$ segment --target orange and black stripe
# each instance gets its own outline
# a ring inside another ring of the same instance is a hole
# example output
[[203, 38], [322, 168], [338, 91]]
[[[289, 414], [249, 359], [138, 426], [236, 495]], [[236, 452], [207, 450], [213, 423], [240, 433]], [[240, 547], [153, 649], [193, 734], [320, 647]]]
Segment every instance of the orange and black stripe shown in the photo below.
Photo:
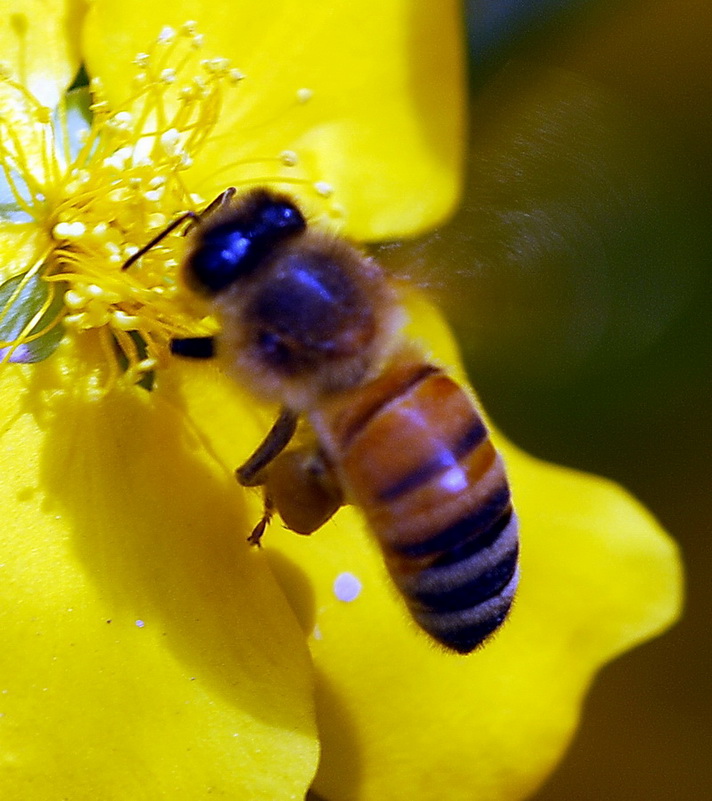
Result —
[[325, 405], [315, 421], [322, 442], [331, 453], [350, 501], [361, 507], [383, 548], [386, 562], [415, 619], [432, 636], [446, 646], [466, 654], [500, 626], [509, 612], [517, 583], [518, 546], [517, 523], [501, 458], [491, 444], [484, 422], [466, 391], [438, 368], [430, 364], [398, 363], [372, 382], [352, 392], [343, 393]]

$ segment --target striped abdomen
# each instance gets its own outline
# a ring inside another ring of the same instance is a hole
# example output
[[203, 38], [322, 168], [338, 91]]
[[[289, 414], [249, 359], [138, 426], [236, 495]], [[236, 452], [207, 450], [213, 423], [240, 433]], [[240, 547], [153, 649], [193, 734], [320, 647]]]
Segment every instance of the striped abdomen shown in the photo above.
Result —
[[372, 383], [334, 399], [313, 420], [338, 470], [349, 501], [360, 506], [381, 544], [389, 570], [419, 625], [443, 645], [467, 654], [502, 624], [509, 611], [517, 583], [518, 530], [502, 461], [492, 445], [481, 417], [465, 390], [432, 364], [398, 364]]

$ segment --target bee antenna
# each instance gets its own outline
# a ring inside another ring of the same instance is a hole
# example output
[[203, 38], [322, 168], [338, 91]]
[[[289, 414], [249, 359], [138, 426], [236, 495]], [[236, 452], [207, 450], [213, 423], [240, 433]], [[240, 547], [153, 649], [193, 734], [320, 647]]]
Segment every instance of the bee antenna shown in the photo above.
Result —
[[122, 271], [128, 269], [146, 253], [156, 245], [175, 229], [187, 220], [196, 220], [201, 216], [192, 211], [188, 211], [173, 221], [168, 225], [156, 236], [126, 260], [122, 267]]

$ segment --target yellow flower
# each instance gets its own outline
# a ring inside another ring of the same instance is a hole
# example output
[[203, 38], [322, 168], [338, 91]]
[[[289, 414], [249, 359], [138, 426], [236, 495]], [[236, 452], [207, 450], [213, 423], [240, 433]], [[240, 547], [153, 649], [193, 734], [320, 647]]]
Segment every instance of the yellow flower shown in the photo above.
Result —
[[[325, 799], [515, 799], [525, 797], [550, 770], [570, 738], [586, 688], [600, 664], [671, 623], [679, 606], [680, 576], [675, 550], [654, 521], [622, 490], [604, 481], [538, 462], [496, 437], [509, 469], [522, 525], [522, 585], [511, 619], [490, 643], [467, 657], [443, 652], [415, 629], [389, 584], [376, 546], [351, 507], [308, 539], [272, 526], [261, 551], [244, 541], [260, 512], [259, 496], [238, 489], [232, 474], [265, 433], [271, 415], [209, 364], [176, 363], [169, 353], [170, 339], [215, 331], [175, 286], [183, 238], [172, 233], [128, 272], [124, 261], [182, 211], [199, 209], [227, 185], [286, 184], [315, 219], [365, 240], [416, 232], [439, 221], [456, 200], [461, 139], [460, 55], [455, 5], [395, 0], [377, 4], [276, 2], [210, 5], [96, 0], [83, 20], [70, 3], [20, 2], [2, 47], [11, 68], [0, 87], [0, 163], [6, 180], [1, 228], [4, 361], [0, 378], [3, 417], [0, 442], [5, 498], [1, 564], [3, 652], [0, 661], [1, 795], [22, 799], [302, 798], [311, 785]], [[440, 362], [459, 372], [454, 346], [439, 316], [415, 293], [409, 298], [412, 332]], [[88, 111], [82, 94], [61, 98], [79, 63], [79, 36], [94, 91]], [[337, 577], [351, 577], [353, 593], [340, 592]]]

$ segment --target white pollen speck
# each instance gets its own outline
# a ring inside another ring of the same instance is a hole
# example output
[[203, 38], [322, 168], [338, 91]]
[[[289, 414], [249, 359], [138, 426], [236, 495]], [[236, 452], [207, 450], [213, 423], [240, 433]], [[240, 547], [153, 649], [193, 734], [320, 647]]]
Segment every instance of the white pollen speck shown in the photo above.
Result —
[[361, 582], [353, 573], [345, 572], [338, 575], [334, 581], [333, 588], [334, 594], [340, 601], [347, 602], [352, 602], [360, 595], [362, 588]]
[[145, 621], [139, 619], [135, 621], [135, 623], [136, 627], [141, 628], [145, 627]]
[[313, 96], [313, 90], [306, 88], [300, 88], [296, 94], [298, 102], [305, 103], [309, 101]]
[[312, 633], [312, 637], [316, 640], [321, 640], [323, 637], [323, 635], [320, 628], [317, 623], [314, 627]]

